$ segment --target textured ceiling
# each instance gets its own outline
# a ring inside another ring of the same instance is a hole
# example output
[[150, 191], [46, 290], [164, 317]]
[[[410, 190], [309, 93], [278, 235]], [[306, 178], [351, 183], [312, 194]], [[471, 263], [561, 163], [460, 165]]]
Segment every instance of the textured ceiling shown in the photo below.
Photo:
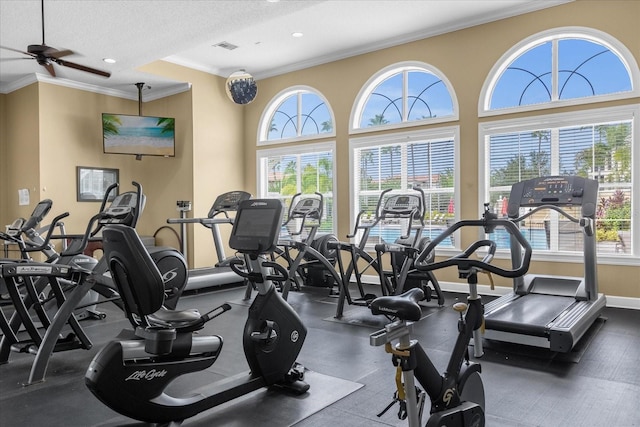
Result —
[[[111, 72], [111, 77], [107, 79], [57, 65], [55, 83], [80, 87], [137, 100], [136, 82], [144, 82], [153, 89], [146, 95], [150, 99], [185, 90], [189, 84], [147, 74], [137, 70], [141, 66], [162, 59], [220, 76], [226, 76], [241, 68], [260, 79], [383, 48], [568, 2], [570, 0], [420, 0], [403, 1], [371, 0], [274, 1], [258, 0], [90, 0], [44, 0], [46, 45], [61, 49], [72, 49], [76, 54], [64, 58], [70, 61]], [[26, 51], [28, 45], [42, 43], [40, 0], [0, 0], [0, 45]], [[0, 49], [0, 92], [7, 93], [38, 80], [53, 81], [44, 68], [21, 53]], [[214, 45], [224, 42], [239, 46], [231, 51]], [[106, 64], [101, 60], [106, 57], [117, 59], [116, 64]], [[290, 36], [296, 30], [305, 34], [300, 39]]]

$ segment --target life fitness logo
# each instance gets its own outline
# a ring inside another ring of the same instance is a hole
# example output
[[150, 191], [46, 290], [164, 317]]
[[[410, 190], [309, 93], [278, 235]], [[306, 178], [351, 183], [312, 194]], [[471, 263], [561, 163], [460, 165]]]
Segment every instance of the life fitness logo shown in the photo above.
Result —
[[291, 342], [296, 343], [299, 339], [300, 338], [299, 333], [297, 330], [293, 330], [290, 336]]
[[148, 371], [144, 370], [135, 371], [126, 378], [125, 381], [139, 381], [143, 380], [150, 381], [155, 379], [164, 377], [168, 372], [165, 370], [157, 370], [153, 369]]

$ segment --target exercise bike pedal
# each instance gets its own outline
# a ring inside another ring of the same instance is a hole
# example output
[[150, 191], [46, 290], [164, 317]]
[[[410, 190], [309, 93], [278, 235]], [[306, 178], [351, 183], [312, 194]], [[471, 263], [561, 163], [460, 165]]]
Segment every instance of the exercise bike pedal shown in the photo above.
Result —
[[434, 413], [430, 417], [425, 427], [451, 427], [455, 426], [466, 427], [485, 427], [485, 419], [484, 412], [481, 406], [475, 403], [466, 401], [454, 408]]
[[277, 339], [277, 333], [274, 328], [275, 325], [273, 321], [265, 320], [261, 325], [260, 331], [252, 332], [250, 336], [252, 341], [259, 343], [267, 344], [271, 341]]

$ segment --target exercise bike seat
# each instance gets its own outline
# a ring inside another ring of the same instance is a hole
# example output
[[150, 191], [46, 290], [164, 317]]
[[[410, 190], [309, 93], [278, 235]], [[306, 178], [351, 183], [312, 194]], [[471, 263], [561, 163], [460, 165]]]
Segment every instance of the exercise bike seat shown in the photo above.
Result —
[[422, 310], [418, 303], [424, 298], [424, 293], [422, 289], [418, 288], [413, 288], [400, 295], [394, 296], [384, 296], [376, 298], [371, 302], [370, 307], [372, 314], [381, 314], [393, 316], [402, 320], [415, 321], [419, 321], [422, 315]]
[[104, 228], [103, 232], [104, 240], [103, 244], [105, 254], [113, 277], [123, 301], [127, 315], [134, 328], [175, 328], [177, 332], [188, 332], [203, 328], [205, 320], [196, 309], [186, 310], [169, 310], [163, 307], [165, 292], [163, 279], [157, 267], [142, 243], [135, 229], [122, 224], [112, 224]]
[[198, 309], [174, 310], [169, 310], [163, 306], [161, 309], [147, 316], [150, 323], [158, 323], [160, 324], [165, 323], [170, 325], [173, 327], [178, 328], [189, 325], [197, 321], [202, 317]]

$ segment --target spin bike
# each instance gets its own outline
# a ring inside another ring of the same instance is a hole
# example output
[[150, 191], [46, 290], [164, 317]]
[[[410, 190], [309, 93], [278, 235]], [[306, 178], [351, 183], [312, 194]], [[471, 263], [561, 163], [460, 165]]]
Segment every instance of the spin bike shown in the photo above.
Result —
[[178, 425], [185, 419], [263, 387], [271, 386], [299, 394], [305, 393], [310, 386], [303, 381], [304, 368], [295, 362], [308, 331], [296, 313], [281, 297], [272, 281], [282, 280], [287, 271], [278, 264], [268, 261], [266, 256], [275, 249], [282, 218], [282, 203], [275, 199], [252, 199], [240, 203], [228, 245], [246, 257], [232, 261], [232, 269], [255, 284], [259, 291], [249, 309], [242, 340], [250, 371], [214, 383], [181, 397], [170, 396], [166, 391], [172, 381], [185, 374], [199, 372], [211, 366], [222, 352], [223, 337], [195, 332], [202, 329], [205, 323], [231, 309], [226, 303], [194, 319], [193, 311], [160, 311], [164, 297], [164, 285], [159, 271], [146, 251], [134, 229], [121, 225], [106, 226], [103, 232], [105, 256], [124, 303], [127, 315], [134, 329], [128, 333], [129, 338], [111, 341], [94, 358], [85, 374], [85, 383], [94, 395], [111, 409], [123, 415], [146, 422]]
[[[469, 285], [469, 295], [466, 303], [458, 302], [452, 308], [461, 315], [458, 321], [458, 335], [446, 369], [441, 375], [418, 341], [411, 338], [414, 323], [420, 320], [422, 313], [418, 302], [424, 296], [421, 288], [413, 288], [400, 295], [386, 296], [375, 299], [370, 306], [372, 313], [385, 315], [396, 319], [384, 328], [370, 335], [370, 345], [375, 346], [384, 345], [386, 352], [390, 353], [396, 370], [396, 391], [392, 403], [383, 410], [379, 417], [398, 401], [400, 408], [398, 413], [399, 419], [407, 419], [410, 427], [422, 426], [422, 414], [427, 394], [431, 400], [431, 412], [425, 427], [483, 427], [485, 423], [484, 407], [485, 403], [484, 389], [480, 375], [481, 365], [470, 361], [468, 346], [472, 336], [474, 340], [474, 356], [480, 358], [483, 354], [481, 337], [479, 332], [484, 320], [482, 301], [477, 292], [477, 274], [481, 272], [494, 273], [503, 277], [520, 277], [528, 271], [532, 251], [531, 247], [514, 223], [506, 219], [497, 219], [486, 207], [482, 220], [463, 220], [452, 225], [421, 251], [415, 262], [416, 268], [423, 271], [431, 271], [451, 266], [457, 266], [460, 278], [465, 278]], [[482, 227], [487, 234], [500, 225], [525, 248], [519, 266], [511, 270], [506, 270], [490, 264], [496, 249], [496, 243], [490, 240], [477, 240], [459, 255], [440, 261], [427, 263], [427, 259], [438, 244], [462, 227]], [[480, 260], [476, 255], [481, 248], [487, 248], [484, 257]], [[423, 387], [424, 391], [417, 387], [415, 380]]]

